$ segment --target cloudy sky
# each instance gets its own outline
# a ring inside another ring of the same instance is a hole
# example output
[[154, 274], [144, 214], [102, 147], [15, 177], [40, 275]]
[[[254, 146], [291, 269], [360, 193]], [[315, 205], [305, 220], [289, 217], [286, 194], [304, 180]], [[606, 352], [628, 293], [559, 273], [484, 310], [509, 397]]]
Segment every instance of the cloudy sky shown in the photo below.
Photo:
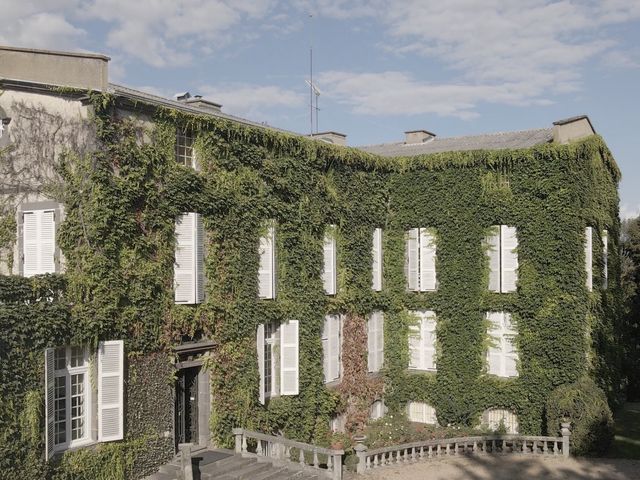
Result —
[[223, 111], [302, 133], [309, 132], [309, 92], [304, 80], [309, 78], [309, 47], [313, 43], [314, 77], [320, 91], [319, 130], [336, 130], [347, 134], [350, 146], [401, 140], [405, 130], [423, 128], [447, 136], [551, 126], [553, 120], [586, 113], [607, 142], [622, 169], [621, 212], [624, 217], [640, 212], [640, 0], [401, 0], [0, 0], [0, 44], [44, 48], [94, 51], [111, 56], [110, 81], [169, 97], [187, 90], [223, 104]]

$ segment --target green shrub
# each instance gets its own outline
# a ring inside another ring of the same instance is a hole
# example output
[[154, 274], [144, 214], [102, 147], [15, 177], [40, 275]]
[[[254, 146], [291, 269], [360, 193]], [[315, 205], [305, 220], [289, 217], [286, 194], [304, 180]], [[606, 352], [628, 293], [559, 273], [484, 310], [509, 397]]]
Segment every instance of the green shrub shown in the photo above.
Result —
[[574, 383], [560, 386], [553, 391], [547, 402], [547, 430], [551, 436], [559, 433], [560, 423], [567, 420], [571, 422], [571, 452], [576, 455], [601, 455], [607, 450], [613, 438], [613, 417], [604, 392], [589, 378], [583, 378]]

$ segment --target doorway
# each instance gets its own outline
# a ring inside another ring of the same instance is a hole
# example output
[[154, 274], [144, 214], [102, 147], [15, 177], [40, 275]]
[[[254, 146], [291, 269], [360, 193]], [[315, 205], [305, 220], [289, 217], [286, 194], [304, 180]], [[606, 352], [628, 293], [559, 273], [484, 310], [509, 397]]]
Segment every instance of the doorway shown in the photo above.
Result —
[[200, 366], [178, 369], [178, 376], [176, 382], [175, 429], [176, 451], [180, 443], [199, 443], [199, 416], [198, 414], [199, 384], [198, 380], [201, 368]]

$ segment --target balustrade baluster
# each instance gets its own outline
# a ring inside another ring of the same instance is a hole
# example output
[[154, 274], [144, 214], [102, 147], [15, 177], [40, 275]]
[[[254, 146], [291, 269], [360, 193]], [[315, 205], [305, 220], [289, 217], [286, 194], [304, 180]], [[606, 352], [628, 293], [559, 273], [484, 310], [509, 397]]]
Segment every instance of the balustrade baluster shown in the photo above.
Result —
[[366, 458], [365, 465], [365, 469], [368, 470], [372, 468], [371, 463], [371, 459], [368, 455]]
[[317, 450], [314, 450], [313, 453], [313, 465], [315, 469], [319, 469], [319, 464]]
[[333, 456], [331, 455], [329, 455], [327, 461], [327, 470], [328, 472], [332, 472], [333, 470]]
[[558, 441], [554, 441], [554, 455], [558, 455], [559, 454], [558, 449], [559, 449], [558, 445]]
[[305, 466], [304, 450], [300, 449], [299, 454], [299, 463], [301, 466]]
[[546, 455], [548, 451], [548, 443], [545, 439], [545, 441], [543, 441], [543, 455]]
[[247, 451], [247, 440], [246, 435], [243, 435], [242, 438], [242, 453], [246, 453]]
[[531, 452], [534, 454], [538, 454], [538, 444], [537, 440], [534, 440], [532, 446], [533, 451]]
[[458, 455], [459, 445], [456, 441], [454, 444], [454, 455]]
[[433, 454], [433, 447], [434, 446], [430, 445], [428, 447], [428, 458], [432, 458]]
[[419, 458], [422, 459], [424, 458], [424, 446], [422, 446], [420, 447]]
[[261, 440], [257, 440], [256, 453], [258, 456], [262, 456], [263, 453], [262, 442]]
[[374, 468], [379, 466], [380, 464], [379, 460], [379, 456], [377, 453], [374, 457]]

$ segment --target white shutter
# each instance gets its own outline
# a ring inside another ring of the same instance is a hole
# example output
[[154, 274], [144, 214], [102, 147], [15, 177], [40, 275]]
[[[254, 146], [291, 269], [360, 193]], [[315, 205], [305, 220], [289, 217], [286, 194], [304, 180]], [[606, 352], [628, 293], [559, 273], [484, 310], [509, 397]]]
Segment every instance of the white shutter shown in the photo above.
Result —
[[327, 315], [324, 322], [323, 337], [323, 356], [324, 374], [325, 384], [334, 381], [340, 378], [340, 362], [341, 340], [341, 319], [339, 315]]
[[406, 248], [406, 267], [405, 274], [406, 274], [408, 290], [413, 291], [417, 291], [419, 288], [419, 266], [418, 235], [419, 229], [415, 228], [409, 230], [407, 233]]
[[420, 291], [431, 291], [436, 290], [437, 286], [436, 273], [436, 248], [434, 236], [424, 228], [419, 229], [420, 235], [419, 245], [420, 269]]
[[516, 332], [512, 325], [510, 313], [500, 312], [487, 312], [487, 319], [490, 321], [489, 332], [492, 344], [487, 351], [488, 373], [503, 377], [513, 377], [518, 376], [517, 366], [518, 354], [515, 348], [515, 342]]
[[28, 277], [40, 274], [55, 272], [55, 214], [53, 210], [37, 210], [33, 211], [23, 212], [23, 276]]
[[589, 292], [593, 290], [593, 248], [592, 250], [593, 242], [593, 231], [592, 227], [585, 227], [585, 266], [587, 275], [586, 280], [586, 286]]
[[335, 225], [331, 225], [324, 237], [323, 247], [324, 257], [324, 266], [322, 276], [325, 293], [329, 295], [336, 295], [336, 250]]
[[372, 289], [375, 291], [382, 291], [383, 267], [382, 237], [382, 228], [375, 228], [373, 232], [372, 245]]
[[124, 364], [124, 344], [123, 340], [100, 342], [98, 352], [98, 441], [103, 442], [123, 439], [123, 432], [124, 409], [123, 402]]
[[55, 349], [48, 347], [45, 351], [45, 450], [47, 459], [51, 458], [54, 452], [54, 433], [55, 411], [55, 379], [54, 375], [55, 365]]
[[500, 335], [502, 328], [502, 322], [503, 312], [487, 312], [487, 318], [490, 322], [489, 333], [491, 344], [489, 347], [487, 354], [488, 366], [488, 373], [501, 376], [502, 372], [502, 340]]
[[367, 339], [368, 347], [368, 372], [378, 372], [382, 367], [384, 363], [384, 317], [382, 311], [375, 311], [370, 316], [368, 320], [368, 335]]
[[266, 235], [260, 238], [259, 247], [259, 255], [260, 259], [258, 276], [259, 290], [259, 297], [265, 299], [275, 299], [275, 293], [275, 229], [273, 225], [269, 225], [267, 229]]
[[176, 303], [192, 304], [196, 303], [196, 234], [195, 236], [197, 218], [195, 213], [184, 213], [177, 218], [175, 228], [176, 242], [174, 272], [174, 299]]
[[435, 361], [436, 355], [436, 328], [435, 313], [431, 311], [423, 312], [423, 317], [421, 322], [422, 358], [422, 369], [427, 370], [436, 370], [436, 365]]
[[409, 325], [409, 334], [408, 338], [409, 346], [409, 369], [420, 369], [421, 367], [421, 319], [419, 325]]
[[419, 402], [409, 402], [407, 405], [407, 414], [410, 421], [415, 422], [429, 424], [436, 424], [436, 418], [435, 409], [431, 406], [425, 403]]
[[200, 214], [196, 214], [196, 220], [195, 235], [196, 243], [195, 256], [196, 274], [196, 303], [200, 303], [204, 301], [204, 296], [205, 292], [204, 288], [205, 280], [204, 257], [204, 228], [202, 216]]
[[299, 324], [298, 320], [291, 320], [280, 325], [280, 379], [281, 395], [298, 395], [299, 391], [299, 357], [298, 330]]
[[516, 290], [516, 286], [518, 271], [518, 258], [516, 249], [518, 245], [516, 228], [502, 225], [501, 228], [501, 251], [502, 259], [501, 263], [502, 271], [502, 277], [501, 292], [512, 292]]
[[257, 355], [259, 375], [259, 402], [264, 405], [265, 402], [265, 359], [264, 355], [265, 351], [265, 333], [264, 324], [259, 324], [257, 330], [256, 341]]
[[502, 317], [503, 325], [502, 324], [503, 332], [502, 337], [503, 359], [503, 375], [506, 377], [513, 377], [518, 376], [517, 366], [518, 356], [515, 344], [516, 332], [513, 326], [511, 313], [505, 312]]
[[500, 226], [492, 226], [492, 234], [488, 236], [486, 240], [488, 248], [487, 247], [487, 252], [489, 259], [489, 290], [495, 292], [499, 292], [500, 290]]
[[608, 288], [608, 231], [604, 229], [602, 234], [603, 252], [603, 288], [606, 289]]

